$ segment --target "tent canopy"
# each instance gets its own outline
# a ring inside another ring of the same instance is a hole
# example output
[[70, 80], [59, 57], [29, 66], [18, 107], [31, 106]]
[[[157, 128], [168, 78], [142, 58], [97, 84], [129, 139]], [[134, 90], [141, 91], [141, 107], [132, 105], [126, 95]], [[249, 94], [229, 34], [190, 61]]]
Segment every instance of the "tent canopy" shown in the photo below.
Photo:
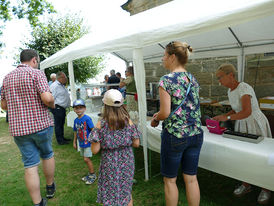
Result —
[[70, 82], [73, 99], [76, 98], [74, 85], [73, 60], [103, 53], [112, 53], [121, 58], [127, 62], [133, 62], [135, 78], [138, 96], [139, 118], [139, 125], [143, 135], [142, 141], [144, 152], [145, 179], [148, 179], [147, 145], [146, 114], [147, 109], [146, 102], [145, 73], [144, 62], [159, 62], [164, 52], [164, 47], [169, 41], [176, 40], [185, 41], [193, 47], [195, 51], [191, 58], [201, 58], [223, 56], [237, 56], [238, 60], [238, 79], [243, 81], [244, 58], [246, 54], [272, 52], [274, 49], [274, 0], [232, 0], [228, 1], [212, 0], [205, 1], [203, 0], [175, 0], [152, 9], [130, 17], [123, 22], [110, 23], [107, 27], [109, 31], [97, 31], [97, 34], [88, 34], [41, 62], [41, 69], [45, 69], [60, 64], [68, 62], [68, 66], [70, 78]]
[[163, 5], [130, 17], [123, 22], [118, 22], [115, 24], [106, 25], [108, 28], [108, 32], [104, 31], [96, 34], [91, 33], [76, 41], [45, 60], [41, 64], [41, 69], [43, 69], [77, 59], [102, 53], [112, 53], [128, 62], [133, 61], [132, 50], [135, 48], [143, 48], [144, 62], [159, 62], [163, 52], [163, 47], [171, 40], [187, 41], [194, 49], [195, 53], [191, 58], [199, 58], [221, 56], [237, 56], [242, 54], [261, 53], [273, 51], [274, 43], [274, 0], [239, 0], [221, 1], [217, 0], [201, 1], [203, 0], [189, 1], [175, 0]]

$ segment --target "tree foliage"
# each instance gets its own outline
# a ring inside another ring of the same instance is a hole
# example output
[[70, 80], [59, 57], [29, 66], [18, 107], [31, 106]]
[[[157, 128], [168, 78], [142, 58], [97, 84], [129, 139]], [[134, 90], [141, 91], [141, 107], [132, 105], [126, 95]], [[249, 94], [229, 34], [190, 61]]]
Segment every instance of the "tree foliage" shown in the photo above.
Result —
[[[38, 17], [46, 12], [49, 13], [54, 13], [55, 11], [51, 3], [49, 3], [45, 0], [16, 0], [16, 4], [14, 5], [13, 6], [11, 2], [15, 2], [15, 0], [11, 1], [12, 0], [0, 0], [1, 3], [0, 8], [0, 23], [2, 24], [0, 27], [0, 36], [2, 35], [2, 31], [5, 25], [1, 23], [3, 22], [4, 23], [11, 20], [14, 18], [23, 19], [21, 18], [26, 18], [28, 19], [30, 24], [33, 28], [39, 25], [39, 21]], [[1, 48], [3, 44], [1, 41], [0, 44], [0, 48]]]
[[[39, 53], [41, 62], [42, 61], [65, 47], [89, 32], [89, 29], [83, 25], [83, 18], [79, 18], [77, 14], [68, 14], [61, 17], [54, 18], [50, 18], [47, 23], [41, 25], [33, 30], [32, 35], [33, 39], [29, 42], [25, 43], [26, 47], [36, 50]], [[88, 79], [94, 77], [102, 70], [103, 64], [103, 56], [99, 56], [97, 57], [88, 57], [73, 61], [75, 81], [81, 83], [86, 83]], [[49, 68], [45, 70], [46, 75], [49, 79], [50, 73], [55, 73], [59, 71], [64, 71], [68, 76], [68, 63], [59, 65]]]

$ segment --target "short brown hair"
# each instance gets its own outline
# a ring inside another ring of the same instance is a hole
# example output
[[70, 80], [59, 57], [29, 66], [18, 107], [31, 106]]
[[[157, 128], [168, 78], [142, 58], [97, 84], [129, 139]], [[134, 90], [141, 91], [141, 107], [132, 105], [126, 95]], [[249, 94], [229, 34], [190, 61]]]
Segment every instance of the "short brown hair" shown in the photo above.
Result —
[[24, 49], [20, 54], [20, 62], [27, 62], [31, 60], [32, 58], [36, 57], [38, 60], [38, 54], [35, 50], [31, 49]]

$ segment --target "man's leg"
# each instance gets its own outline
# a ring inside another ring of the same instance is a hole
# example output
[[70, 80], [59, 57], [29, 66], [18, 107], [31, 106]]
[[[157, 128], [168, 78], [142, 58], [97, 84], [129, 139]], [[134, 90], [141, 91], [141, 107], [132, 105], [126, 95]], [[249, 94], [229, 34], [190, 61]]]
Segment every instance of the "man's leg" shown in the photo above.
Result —
[[34, 204], [36, 204], [40, 203], [42, 198], [41, 199], [40, 188], [40, 181], [38, 171], [38, 166], [36, 166], [29, 168], [25, 168], [25, 178], [26, 186], [28, 190]]
[[54, 157], [51, 158], [46, 160], [42, 160], [43, 164], [43, 170], [46, 180], [46, 184], [48, 185], [52, 185], [54, 181], [54, 177], [55, 165], [55, 161]]
[[60, 123], [61, 125], [61, 133], [63, 141], [65, 140], [64, 137], [64, 129], [66, 114], [66, 109], [62, 109], [62, 118]]
[[54, 116], [54, 120], [55, 128], [54, 126], [56, 139], [58, 144], [62, 144], [64, 141], [63, 137], [64, 131], [64, 114], [65, 114], [63, 110], [66, 110], [61, 108], [60, 108], [56, 108], [52, 110], [52, 112]]

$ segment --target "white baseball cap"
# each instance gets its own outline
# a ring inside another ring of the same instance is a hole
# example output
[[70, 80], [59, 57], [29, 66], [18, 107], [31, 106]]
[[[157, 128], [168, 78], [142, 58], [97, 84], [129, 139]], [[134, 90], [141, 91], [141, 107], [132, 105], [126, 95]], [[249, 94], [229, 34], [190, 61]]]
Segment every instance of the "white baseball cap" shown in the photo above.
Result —
[[106, 91], [102, 100], [104, 104], [109, 105], [107, 106], [121, 107], [119, 106], [123, 105], [124, 99], [121, 92], [116, 89], [111, 89], [107, 91]]

